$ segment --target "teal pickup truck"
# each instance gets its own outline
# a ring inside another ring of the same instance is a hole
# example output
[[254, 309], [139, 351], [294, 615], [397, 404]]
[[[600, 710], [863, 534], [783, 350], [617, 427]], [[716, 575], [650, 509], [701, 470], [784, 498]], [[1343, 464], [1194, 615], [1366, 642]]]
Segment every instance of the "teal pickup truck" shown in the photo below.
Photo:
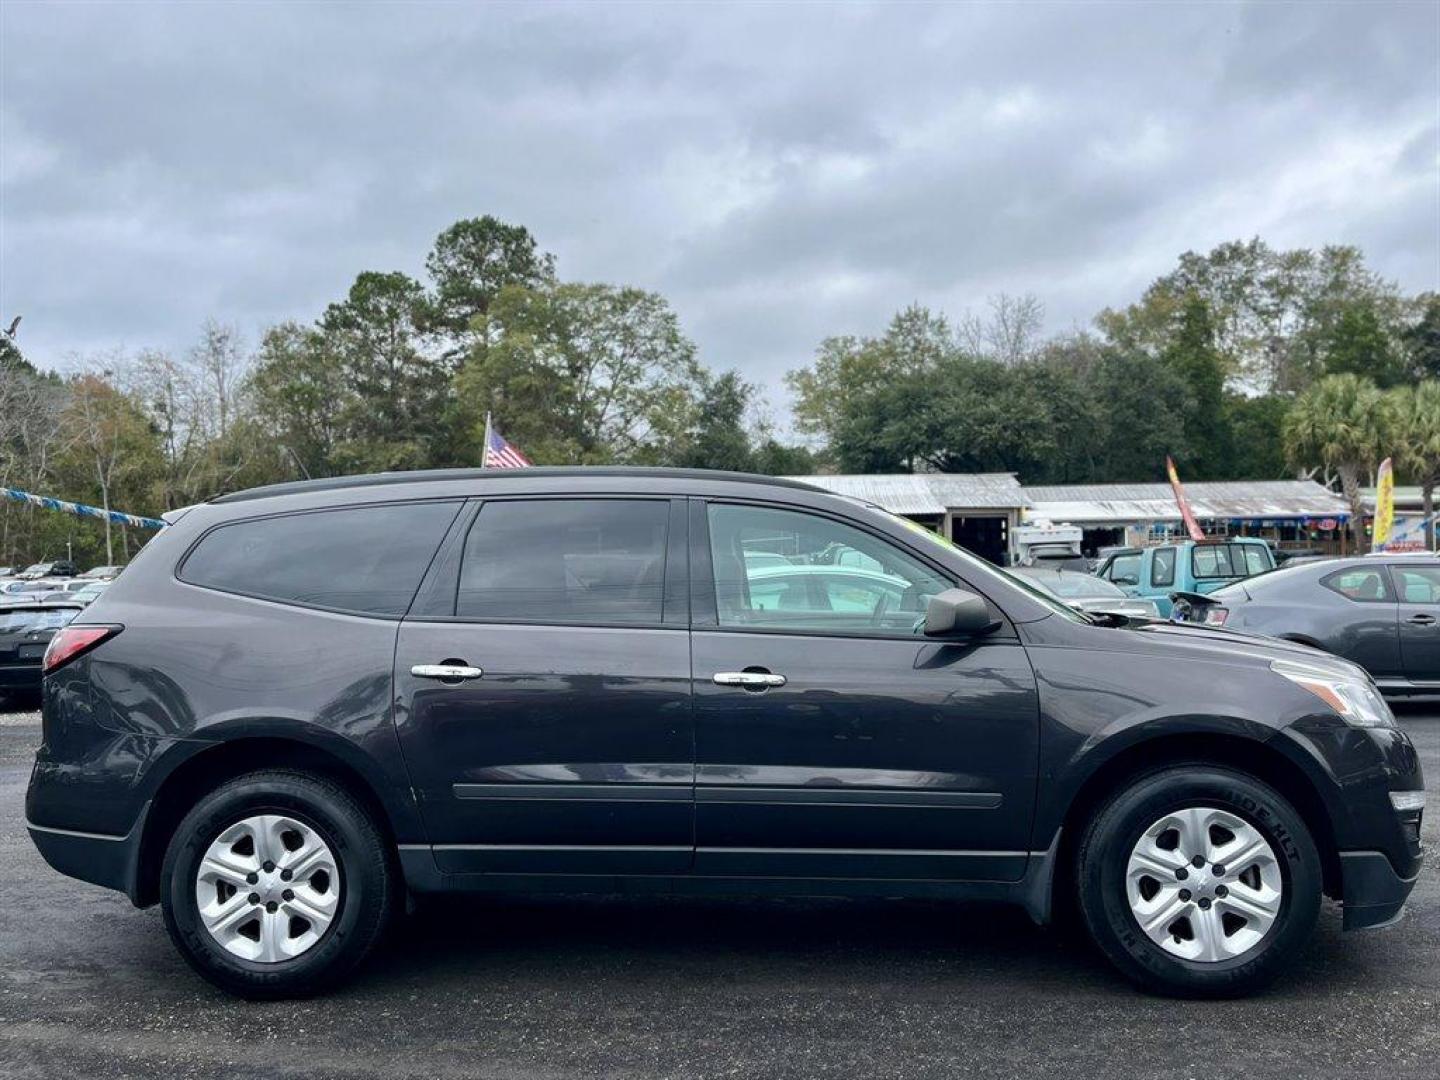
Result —
[[1096, 571], [1097, 575], [1112, 582], [1128, 595], [1153, 600], [1162, 618], [1170, 618], [1172, 606], [1171, 594], [1176, 592], [1209, 593], [1235, 581], [1274, 569], [1276, 564], [1271, 549], [1264, 540], [1253, 538], [1231, 538], [1212, 542], [1185, 541], [1147, 548], [1127, 548], [1111, 553]]

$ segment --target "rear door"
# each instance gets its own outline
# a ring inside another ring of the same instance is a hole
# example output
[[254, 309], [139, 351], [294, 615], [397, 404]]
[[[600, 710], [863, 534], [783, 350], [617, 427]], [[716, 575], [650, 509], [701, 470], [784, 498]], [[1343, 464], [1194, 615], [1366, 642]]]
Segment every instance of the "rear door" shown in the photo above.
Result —
[[[1016, 880], [1025, 869], [1035, 798], [1038, 730], [1037, 687], [1025, 652], [1009, 627], [979, 640], [947, 643], [927, 640], [919, 632], [927, 597], [955, 584], [937, 569], [883, 537], [828, 515], [754, 504], [696, 500], [692, 505], [693, 636], [696, 756], [696, 873], [735, 876]], [[823, 590], [796, 591], [777, 604], [770, 602], [776, 570], [757, 570], [763, 556], [781, 556], [796, 567], [792, 576], [826, 584]], [[865, 589], [842, 579], [845, 565], [866, 567]]]
[[1440, 683], [1440, 566], [1416, 563], [1389, 566], [1398, 601], [1398, 621], [1402, 660], [1404, 664], [1406, 677], [1413, 682]]
[[396, 655], [396, 723], [441, 872], [668, 873], [689, 869], [693, 847], [693, 730], [690, 708], [684, 502], [662, 498], [564, 498], [491, 499], [448, 541], [401, 631]]

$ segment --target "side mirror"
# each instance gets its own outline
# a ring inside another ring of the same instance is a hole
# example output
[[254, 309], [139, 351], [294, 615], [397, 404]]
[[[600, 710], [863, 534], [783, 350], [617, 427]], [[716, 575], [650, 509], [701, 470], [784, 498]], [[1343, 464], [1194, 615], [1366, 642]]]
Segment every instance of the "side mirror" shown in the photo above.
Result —
[[928, 602], [923, 631], [925, 636], [940, 637], [963, 635], [981, 635], [995, 629], [999, 624], [991, 615], [985, 600], [978, 595], [953, 587], [934, 596]]

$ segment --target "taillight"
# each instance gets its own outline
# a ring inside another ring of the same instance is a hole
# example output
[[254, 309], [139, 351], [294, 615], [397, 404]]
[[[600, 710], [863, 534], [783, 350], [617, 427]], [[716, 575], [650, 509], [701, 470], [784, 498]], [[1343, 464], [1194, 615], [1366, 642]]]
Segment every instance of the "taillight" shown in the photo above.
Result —
[[50, 640], [42, 661], [42, 674], [49, 674], [94, 648], [119, 633], [124, 628], [118, 625], [70, 625], [59, 629]]
[[1221, 607], [1210, 607], [1205, 611], [1204, 618], [1205, 625], [1224, 626], [1228, 617], [1228, 609]]

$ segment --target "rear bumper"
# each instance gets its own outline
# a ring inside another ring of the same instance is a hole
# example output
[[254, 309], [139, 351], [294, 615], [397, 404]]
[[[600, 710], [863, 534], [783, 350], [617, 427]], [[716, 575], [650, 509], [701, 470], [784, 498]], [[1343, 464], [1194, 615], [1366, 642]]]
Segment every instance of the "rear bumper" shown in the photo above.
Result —
[[24, 691], [39, 692], [42, 686], [42, 674], [40, 664], [36, 662], [23, 664], [0, 664], [0, 690], [9, 691]]
[[141, 841], [149, 806], [148, 801], [127, 835], [119, 836], [42, 826], [27, 820], [27, 828], [33, 843], [50, 866], [67, 876], [126, 893], [137, 905]]
[[1406, 901], [1418, 879], [1418, 865], [1413, 875], [1405, 878], [1396, 872], [1389, 859], [1380, 851], [1341, 852], [1343, 903], [1343, 929], [1348, 930], [1386, 927], [1402, 918]]

